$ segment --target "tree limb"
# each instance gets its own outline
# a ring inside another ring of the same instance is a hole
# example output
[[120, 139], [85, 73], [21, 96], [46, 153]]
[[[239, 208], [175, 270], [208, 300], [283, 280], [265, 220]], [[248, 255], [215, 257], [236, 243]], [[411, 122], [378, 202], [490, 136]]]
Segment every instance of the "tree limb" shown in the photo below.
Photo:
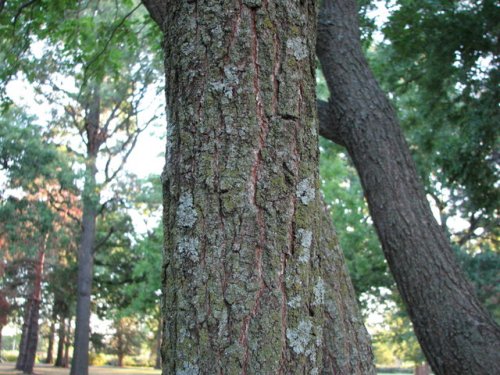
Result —
[[318, 100], [317, 103], [318, 118], [319, 124], [319, 134], [325, 138], [330, 140], [339, 145], [345, 147], [345, 144], [341, 138], [340, 125], [335, 119], [333, 115], [330, 110], [330, 103], [322, 100]]

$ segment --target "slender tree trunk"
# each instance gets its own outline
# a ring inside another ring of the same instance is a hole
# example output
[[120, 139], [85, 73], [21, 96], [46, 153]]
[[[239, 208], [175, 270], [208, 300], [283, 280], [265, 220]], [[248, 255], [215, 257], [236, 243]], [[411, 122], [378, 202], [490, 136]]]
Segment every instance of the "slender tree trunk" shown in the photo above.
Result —
[[118, 362], [117, 366], [119, 367], [123, 367], [123, 362], [124, 356], [123, 352], [119, 352], [118, 355]]
[[95, 85], [89, 111], [85, 122], [87, 137], [87, 153], [85, 183], [83, 195], [82, 235], [78, 255], [78, 288], [75, 333], [73, 358], [70, 375], [88, 375], [90, 318], [90, 311], [93, 271], [93, 253], [96, 236], [96, 230], [97, 206], [99, 202], [99, 194], [96, 188], [96, 176], [97, 172], [96, 161], [98, 152], [102, 141], [99, 130], [100, 112], [100, 104], [99, 85]]
[[430, 375], [430, 369], [428, 363], [422, 363], [424, 364], [420, 364], [416, 365], [414, 373], [414, 375]]
[[363, 55], [359, 39], [358, 15], [355, 0], [325, 0], [320, 17], [317, 51], [332, 97], [320, 117], [328, 121], [322, 126], [323, 134], [346, 147], [359, 173], [374, 223], [386, 257], [408, 311], [421, 346], [435, 374], [488, 374], [500, 364], [500, 329], [478, 301], [472, 288], [457, 264], [448, 239], [432, 214], [408, 148], [397, 120], [395, 112], [376, 82]]
[[59, 321], [58, 338], [57, 356], [54, 365], [56, 367], [65, 367], [63, 366], [64, 358], [64, 344], [66, 340], [66, 328], [65, 317], [61, 316]]
[[217, 2], [168, 2], [144, 1], [154, 19], [164, 23], [168, 114], [167, 161], [163, 176], [165, 242], [163, 315], [166, 323], [162, 346], [163, 374], [325, 374], [338, 370], [340, 374], [375, 374], [368, 339], [356, 310], [354, 297], [341, 255], [333, 237], [326, 242], [322, 204], [319, 196], [317, 126], [315, 106], [315, 2], [310, 0], [245, 1], [228, 0]]
[[16, 362], [16, 370], [22, 371], [24, 367], [27, 350], [27, 346], [28, 332], [29, 322], [31, 321], [32, 307], [31, 296], [26, 302], [23, 320], [23, 323], [21, 329], [21, 336], [19, 345], [18, 350], [18, 354]]
[[154, 369], [161, 369], [161, 352], [162, 332], [162, 328], [163, 324], [162, 322], [163, 320], [160, 316], [158, 319], [158, 328], [156, 336], [156, 346], [155, 350], [156, 354], [155, 363]]
[[[55, 330], [55, 322], [54, 319], [51, 323], [50, 328], [48, 339], [48, 346], [46, 359], [45, 363], [50, 364], [54, 363], [53, 362], [53, 350], [54, 346]], [[52, 318], [55, 319], [55, 317]]]
[[0, 364], [3, 360], [2, 353], [2, 335], [3, 327], [4, 327], [1, 323], [0, 325]]
[[38, 323], [41, 300], [41, 287], [45, 256], [45, 249], [47, 237], [46, 235], [38, 252], [38, 258], [35, 267], [35, 276], [32, 295], [28, 301], [27, 312], [25, 316], [25, 321], [23, 325], [23, 329], [20, 350], [16, 365], [16, 369], [23, 371], [24, 374], [32, 374], [36, 357], [36, 353], [38, 341], [39, 327]]
[[69, 338], [71, 334], [71, 318], [68, 318], [68, 320], [66, 332], [66, 338], [64, 342], [64, 352], [63, 367], [68, 369], [69, 365], [69, 349], [71, 345], [71, 342]]

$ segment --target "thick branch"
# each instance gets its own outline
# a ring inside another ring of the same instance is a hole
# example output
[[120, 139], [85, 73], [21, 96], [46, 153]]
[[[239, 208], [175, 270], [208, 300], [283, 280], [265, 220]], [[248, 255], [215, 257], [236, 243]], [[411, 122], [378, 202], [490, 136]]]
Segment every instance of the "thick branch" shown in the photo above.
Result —
[[330, 106], [329, 102], [318, 100], [317, 103], [318, 116], [319, 126], [319, 134], [323, 137], [332, 141], [337, 144], [341, 146], [345, 146], [344, 142], [341, 138], [341, 133], [338, 120], [336, 121], [330, 110]]
[[434, 218], [394, 110], [377, 83], [362, 51], [360, 40], [357, 7], [355, 0], [324, 0], [318, 26], [317, 52], [332, 98], [329, 103], [331, 116], [339, 123], [334, 129], [341, 129], [342, 138], [359, 174], [373, 220], [387, 260], [406, 305], [416, 333], [425, 354], [436, 374], [489, 374], [500, 362], [498, 347], [500, 340], [500, 329], [480, 304], [471, 285], [466, 279], [456, 260], [448, 238]]

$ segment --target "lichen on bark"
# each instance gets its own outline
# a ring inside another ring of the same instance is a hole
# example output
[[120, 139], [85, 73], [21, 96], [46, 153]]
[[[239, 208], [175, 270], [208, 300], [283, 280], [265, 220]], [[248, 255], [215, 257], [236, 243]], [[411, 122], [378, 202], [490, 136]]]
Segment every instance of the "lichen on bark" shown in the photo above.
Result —
[[[316, 20], [316, 5], [314, 0], [282, 0], [270, 1], [218, 0], [220, 1], [167, 2], [164, 21], [168, 125], [167, 163], [163, 174], [165, 246], [164, 251], [164, 295], [163, 310], [165, 325], [162, 349], [164, 374], [306, 374], [323, 373], [327, 365], [324, 359], [338, 356], [327, 351], [325, 328], [328, 322], [327, 305], [337, 303], [333, 285], [324, 273], [330, 260], [324, 254], [321, 228], [324, 221], [319, 193], [317, 125], [315, 103], [314, 51]], [[347, 274], [337, 272], [343, 279], [336, 281], [350, 284]], [[338, 321], [336, 328], [340, 333], [343, 322]], [[352, 296], [347, 303], [356, 305]], [[346, 347], [342, 342], [335, 349]], [[339, 340], [350, 340], [346, 335]]]

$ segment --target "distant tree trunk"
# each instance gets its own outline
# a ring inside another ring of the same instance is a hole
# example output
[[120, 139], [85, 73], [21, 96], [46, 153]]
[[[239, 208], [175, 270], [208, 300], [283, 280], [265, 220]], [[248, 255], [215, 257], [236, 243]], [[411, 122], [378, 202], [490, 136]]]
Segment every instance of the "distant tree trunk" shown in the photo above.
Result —
[[2, 356], [2, 335], [3, 327], [4, 327], [1, 323], [0, 325], [0, 364], [3, 361]]
[[123, 322], [119, 321], [116, 327], [117, 327], [117, 333], [116, 331], [117, 339], [117, 349], [118, 363], [118, 367], [123, 367], [123, 360], [125, 353], [124, 335], [123, 328]]
[[395, 112], [378, 85], [363, 54], [360, 43], [357, 7], [355, 0], [325, 0], [320, 16], [317, 51], [331, 94], [329, 105], [321, 106], [322, 134], [347, 148], [359, 174], [374, 223], [386, 257], [414, 326], [415, 332], [426, 356], [436, 374], [491, 374], [492, 369], [498, 368], [500, 361], [500, 329], [478, 301], [472, 287], [458, 266], [448, 239], [432, 214], [408, 147], [398, 123]]
[[162, 325], [163, 318], [162, 320], [161, 317], [158, 320], [158, 327], [156, 337], [156, 353], [155, 364], [154, 368], [157, 369], [161, 369], [161, 351], [162, 331]]
[[424, 363], [422, 364], [418, 364], [416, 365], [414, 375], [430, 375], [430, 369], [428, 363]]
[[38, 323], [41, 300], [41, 289], [42, 279], [45, 257], [45, 248], [47, 239], [46, 235], [38, 252], [38, 257], [35, 266], [34, 282], [32, 295], [27, 302], [27, 310], [25, 314], [25, 320], [23, 324], [21, 343], [18, 358], [16, 364], [16, 368], [26, 374], [32, 374], [36, 356], [36, 352], [38, 341], [39, 325]]
[[64, 342], [65, 344], [64, 354], [63, 365], [64, 369], [69, 367], [69, 349], [71, 345], [71, 342], [69, 338], [71, 334], [71, 318], [68, 318], [68, 320], [66, 332], [66, 338]]
[[100, 102], [99, 85], [94, 85], [91, 101], [85, 123], [85, 128], [87, 135], [87, 154], [83, 200], [82, 233], [78, 256], [78, 286], [74, 347], [71, 375], [88, 375], [89, 353], [90, 309], [94, 259], [93, 254], [96, 236], [96, 230], [97, 206], [99, 202], [99, 194], [96, 189], [96, 179], [97, 169], [96, 165], [97, 155], [103, 139], [99, 129], [100, 123]]
[[64, 367], [64, 346], [66, 339], [66, 326], [65, 317], [61, 316], [59, 321], [58, 338], [57, 356], [54, 365], [56, 367]]
[[[54, 363], [53, 362], [53, 352], [55, 333], [55, 322], [54, 319], [51, 323], [50, 328], [48, 339], [48, 343], [47, 354], [45, 363], [50, 364]], [[55, 317], [52, 318], [55, 319]]]
[[318, 136], [315, 106], [315, 44], [316, 4], [311, 0], [193, 2], [165, 1], [144, 1], [153, 18], [164, 27], [168, 113], [167, 162], [163, 176], [165, 245], [163, 316], [166, 324], [162, 346], [163, 374], [330, 374], [375, 374], [368, 338], [356, 309], [354, 296], [340, 251], [332, 234], [330, 219], [325, 223], [319, 192], [318, 163]]
[[124, 352], [123, 354], [123, 352], [119, 352], [117, 356], [118, 356], [118, 362], [117, 366], [119, 367], [123, 367]]

